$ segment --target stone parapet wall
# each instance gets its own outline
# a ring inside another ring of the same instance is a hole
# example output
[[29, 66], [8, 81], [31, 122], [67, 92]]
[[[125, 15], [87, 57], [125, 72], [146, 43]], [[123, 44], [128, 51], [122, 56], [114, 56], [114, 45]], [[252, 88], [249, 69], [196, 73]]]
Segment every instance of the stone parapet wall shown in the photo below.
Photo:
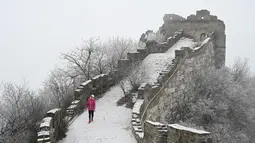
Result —
[[[173, 108], [177, 104], [176, 97], [180, 98], [183, 95], [186, 84], [192, 76], [192, 71], [210, 67], [215, 67], [214, 52], [214, 35], [204, 41], [201, 46], [195, 49], [191, 49], [188, 47], [183, 47], [182, 50], [175, 50], [175, 59], [173, 59], [172, 63], [166, 70], [161, 73], [158, 79], [158, 84], [149, 86], [145, 86], [148, 88], [143, 88], [145, 92], [143, 98], [145, 102], [145, 106], [147, 106], [146, 111], [148, 116], [146, 118], [144, 115], [142, 121], [145, 121], [145, 119], [149, 119], [153, 121], [160, 121], [166, 123], [165, 118], [171, 108]], [[141, 95], [138, 97], [142, 97]]]
[[143, 138], [144, 134], [142, 128], [141, 120], [140, 119], [141, 115], [140, 108], [142, 107], [143, 101], [142, 99], [138, 99], [134, 105], [132, 112], [132, 117], [131, 121], [132, 125], [132, 132], [138, 143], [143, 143]]
[[90, 80], [83, 82], [80, 86], [79, 85], [75, 91], [74, 96], [75, 100], [71, 102], [71, 105], [66, 109], [62, 109], [58, 108], [48, 111], [44, 118], [40, 124], [40, 129], [38, 133], [38, 143], [44, 143], [48, 142], [53, 143], [57, 142], [58, 132], [58, 125], [61, 124], [60, 122], [62, 117], [65, 116], [64, 120], [68, 123], [72, 123], [71, 122], [75, 116], [79, 115], [86, 107], [87, 101], [90, 95], [94, 94], [96, 99], [100, 98], [102, 94], [106, 92], [114, 83], [115, 85], [115, 80], [111, 79], [113, 78], [111, 74], [110, 73], [108, 74], [101, 74], [96, 76]]
[[199, 130], [192, 128], [187, 127], [177, 124], [163, 124], [159, 122], [154, 122], [147, 120], [144, 123], [144, 129], [142, 129], [139, 110], [142, 106], [143, 100], [140, 99], [139, 98], [134, 106], [132, 114], [132, 131], [138, 143], [190, 143], [212, 143], [212, 139], [210, 135], [210, 132], [202, 131], [204, 130]]
[[172, 37], [168, 37], [165, 42], [158, 43], [155, 41], [146, 41], [145, 44], [146, 46], [143, 48], [138, 48], [136, 52], [133, 52], [127, 53], [127, 59], [122, 59], [118, 60], [118, 67], [119, 71], [124, 71], [129, 72], [128, 67], [129, 67], [133, 64], [132, 63], [140, 62], [148, 55], [152, 53], [163, 53], [165, 52], [180, 39], [183, 35], [183, 31], [179, 29], [178, 29], [170, 36]]
[[144, 136], [143, 141], [144, 139], [144, 143], [165, 143], [167, 140], [168, 131], [167, 130], [167, 126], [158, 122], [145, 121], [144, 126]]
[[175, 143], [179, 142], [184, 143], [212, 143], [212, 139], [210, 135], [210, 132], [205, 131], [201, 130], [193, 129], [195, 128], [190, 128], [177, 124], [168, 124], [167, 127], [167, 143]]

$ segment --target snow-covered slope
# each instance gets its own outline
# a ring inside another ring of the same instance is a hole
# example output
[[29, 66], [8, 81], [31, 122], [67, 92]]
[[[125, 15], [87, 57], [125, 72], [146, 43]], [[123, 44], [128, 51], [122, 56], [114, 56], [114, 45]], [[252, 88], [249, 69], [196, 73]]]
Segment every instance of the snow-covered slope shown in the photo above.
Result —
[[159, 53], [149, 54], [142, 62], [142, 66], [140, 67], [145, 67], [146, 69], [146, 74], [149, 76], [146, 76], [146, 78], [144, 82], [149, 82], [150, 84], [154, 84], [152, 83], [156, 82], [160, 72], [166, 69], [168, 65], [169, 65], [172, 63], [172, 59], [176, 58], [175, 57], [175, 50], [180, 50], [182, 46], [183, 47], [191, 47], [191, 48], [195, 46], [195, 43], [191, 40], [193, 39], [184, 38], [182, 38], [172, 46], [169, 50], [164, 53]]
[[[120, 87], [116, 86], [110, 89], [102, 98], [97, 101], [96, 106], [96, 110], [94, 120], [95, 121], [88, 125], [88, 112], [85, 112], [81, 115], [71, 124], [67, 133], [67, 137], [59, 142], [62, 143], [122, 143], [136, 143], [136, 141], [132, 134], [131, 129], [131, 110], [121, 106], [116, 106], [116, 102], [123, 96], [123, 92], [121, 91]], [[160, 72], [166, 69], [169, 64], [171, 64], [173, 57], [174, 59], [174, 54], [175, 50], [179, 49], [182, 47], [188, 46], [193, 47], [194, 43], [191, 39], [183, 38], [172, 46], [166, 53], [150, 54], [143, 60], [142, 64], [146, 66], [146, 71], [149, 76], [144, 81], [152, 83], [156, 81], [158, 77]]]

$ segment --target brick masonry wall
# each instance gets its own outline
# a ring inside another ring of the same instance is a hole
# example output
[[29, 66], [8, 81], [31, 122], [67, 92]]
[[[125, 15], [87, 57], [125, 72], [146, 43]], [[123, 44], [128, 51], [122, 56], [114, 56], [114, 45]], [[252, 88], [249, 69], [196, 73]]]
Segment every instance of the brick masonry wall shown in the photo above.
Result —
[[[182, 57], [185, 55], [177, 55], [175, 64], [173, 64], [172, 69], [168, 72], [162, 73], [160, 79], [159, 77], [159, 82], [161, 82], [164, 87], [156, 94], [158, 94], [156, 99], [154, 99], [147, 111], [149, 116], [147, 119], [154, 121], [159, 121], [163, 123], [167, 123], [166, 117], [170, 110], [176, 106], [178, 101], [177, 100], [183, 96], [183, 92], [185, 91], [185, 87], [187, 86], [187, 82], [191, 79], [192, 72], [195, 70], [201, 70], [205, 68], [211, 67], [215, 67], [214, 44], [214, 38], [211, 38], [210, 40], [205, 43], [204, 44], [201, 48], [194, 51], [189, 50], [189, 48], [185, 48], [187, 49], [182, 51], [178, 51], [175, 53], [182, 53], [187, 54], [185, 58]], [[169, 80], [167, 79], [171, 76]]]

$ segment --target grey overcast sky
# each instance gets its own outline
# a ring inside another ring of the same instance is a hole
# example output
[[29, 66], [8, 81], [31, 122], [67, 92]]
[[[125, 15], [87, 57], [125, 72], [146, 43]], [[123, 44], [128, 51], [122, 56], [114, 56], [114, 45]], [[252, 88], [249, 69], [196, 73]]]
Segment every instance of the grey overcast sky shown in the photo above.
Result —
[[247, 57], [252, 70], [255, 71], [255, 56], [251, 56], [255, 53], [255, 41], [254, 37], [255, 31], [255, 0], [65, 0], [0, 0], [0, 63], [1, 67], [0, 74], [0, 80], [20, 83], [24, 77], [28, 81], [32, 89], [37, 89], [42, 85], [42, 81], [47, 77], [48, 72], [60, 63], [60, 53], [69, 51], [73, 47], [81, 44], [82, 39], [86, 39], [90, 37], [99, 36], [104, 39], [113, 36], [121, 36], [130, 37], [137, 40], [143, 32], [149, 29], [156, 30], [163, 24], [163, 16], [167, 13], [175, 13], [185, 17], [196, 12], [196, 10], [203, 9], [208, 9], [211, 13], [224, 21], [226, 25], [227, 47], [227, 65], [231, 65], [236, 57]]

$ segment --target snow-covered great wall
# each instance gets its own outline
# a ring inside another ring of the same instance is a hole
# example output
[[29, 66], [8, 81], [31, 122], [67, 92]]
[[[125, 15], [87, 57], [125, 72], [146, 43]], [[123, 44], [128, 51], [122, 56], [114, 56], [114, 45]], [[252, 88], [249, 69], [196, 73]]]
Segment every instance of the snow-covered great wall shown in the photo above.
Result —
[[201, 68], [207, 68], [210, 66], [215, 66], [214, 59], [214, 33], [212, 35], [206, 38], [199, 47], [184, 47], [180, 50], [175, 50], [175, 57], [171, 65], [166, 70], [161, 72], [158, 79], [158, 83], [152, 85], [145, 83], [139, 88], [138, 97], [140, 97], [134, 106], [132, 114], [132, 122], [133, 132], [136, 138], [139, 143], [166, 143], [177, 143], [181, 138], [185, 142], [209, 142], [212, 140], [209, 132], [194, 129], [182, 126], [178, 124], [167, 124], [167, 120], [165, 118], [169, 114], [173, 113], [171, 109], [177, 105], [178, 101], [176, 100], [183, 96], [183, 92], [188, 79], [190, 79], [191, 74], [193, 70]]
[[[122, 59], [118, 61], [119, 70], [113, 73], [99, 75], [81, 84], [75, 91], [75, 99], [66, 111], [67, 114], [66, 119], [71, 123], [67, 132], [67, 137], [60, 141], [60, 143], [102, 143], [111, 143], [116, 142], [133, 143], [137, 142], [142, 143], [175, 143], [179, 142], [200, 143], [211, 143], [212, 139], [209, 132], [182, 126], [178, 124], [168, 124], [165, 118], [170, 114], [174, 114], [170, 111], [177, 103], [175, 97], [180, 97], [193, 70], [210, 67], [217, 68], [225, 64], [225, 24], [215, 16], [210, 15], [210, 12], [206, 10], [197, 11], [196, 15], [191, 15], [186, 19], [174, 14], [168, 14], [164, 16], [164, 24], [157, 33], [149, 31], [142, 35], [140, 42], [140, 47], [136, 52], [128, 53], [127, 59]], [[124, 95], [120, 87], [115, 84], [124, 72], [133, 72], [125, 70], [134, 63], [139, 63], [150, 68], [146, 69], [150, 76], [146, 78], [145, 82], [138, 88], [138, 98], [132, 110], [126, 108], [122, 106], [116, 106], [116, 102]], [[54, 124], [57, 124], [56, 119], [60, 113], [61, 109], [54, 109], [49, 111], [41, 124], [43, 130], [38, 133], [38, 141], [45, 142], [56, 142], [56, 130]], [[95, 115], [95, 121], [90, 124], [87, 123], [88, 119], [88, 113], [84, 112], [80, 115], [80, 110], [85, 106], [87, 99], [90, 94], [100, 95], [97, 104]]]
[[179, 142], [200, 143], [209, 143], [213, 142], [213, 139], [207, 131], [198, 130], [176, 124], [169, 124], [167, 119], [169, 116], [178, 118], [178, 115], [175, 115], [174, 109], [179, 102], [185, 102], [184, 92], [189, 80], [192, 76], [192, 72], [202, 70], [209, 67], [218, 68], [225, 64], [225, 24], [215, 16], [211, 16], [209, 11], [205, 10], [197, 11], [196, 15], [192, 15], [185, 19], [180, 16], [173, 14], [174, 15], [169, 14], [164, 16], [164, 24], [161, 28], [162, 31], [169, 35], [171, 35], [173, 29], [178, 28], [182, 29], [182, 36], [191, 38], [200, 43], [194, 47], [190, 46], [185, 46], [178, 50], [174, 51], [175, 58], [171, 61], [171, 65], [166, 70], [161, 72], [157, 83], [153, 84], [144, 83], [140, 87], [138, 93], [138, 100], [134, 106], [132, 114], [132, 128], [135, 137], [139, 143], [175, 143]]

